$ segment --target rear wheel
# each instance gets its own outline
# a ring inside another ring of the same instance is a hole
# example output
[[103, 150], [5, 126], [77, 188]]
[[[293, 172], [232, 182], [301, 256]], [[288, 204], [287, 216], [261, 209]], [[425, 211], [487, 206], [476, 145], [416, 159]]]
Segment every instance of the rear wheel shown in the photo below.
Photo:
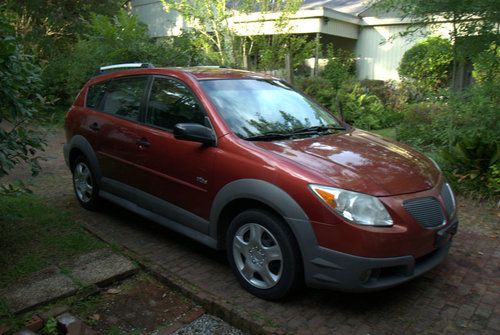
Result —
[[75, 195], [80, 205], [86, 209], [91, 210], [95, 210], [99, 207], [100, 199], [98, 195], [99, 191], [98, 186], [96, 182], [95, 176], [88, 162], [85, 157], [79, 156], [74, 160], [72, 175], [73, 173], [73, 183]]
[[281, 219], [272, 213], [258, 209], [244, 211], [235, 217], [231, 223], [227, 233], [226, 245], [230, 264], [241, 285], [247, 290], [258, 297], [269, 300], [277, 300], [285, 297], [298, 287], [302, 277], [302, 267], [300, 254], [294, 237], [289, 229], [285, 226]]

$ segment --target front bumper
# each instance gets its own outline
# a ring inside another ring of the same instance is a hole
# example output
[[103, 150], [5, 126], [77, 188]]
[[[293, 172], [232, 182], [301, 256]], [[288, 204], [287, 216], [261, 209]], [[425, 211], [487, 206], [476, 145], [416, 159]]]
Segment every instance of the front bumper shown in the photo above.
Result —
[[317, 246], [314, 251], [310, 250], [309, 258], [304, 263], [306, 284], [311, 287], [335, 289], [342, 291], [358, 292], [378, 290], [395, 286], [413, 279], [432, 269], [444, 261], [449, 251], [451, 244], [451, 239], [458, 225], [458, 220], [448, 227], [450, 231], [446, 240], [441, 236], [437, 236], [437, 248], [430, 253], [416, 259], [412, 256], [407, 256], [376, 258], [360, 257]]

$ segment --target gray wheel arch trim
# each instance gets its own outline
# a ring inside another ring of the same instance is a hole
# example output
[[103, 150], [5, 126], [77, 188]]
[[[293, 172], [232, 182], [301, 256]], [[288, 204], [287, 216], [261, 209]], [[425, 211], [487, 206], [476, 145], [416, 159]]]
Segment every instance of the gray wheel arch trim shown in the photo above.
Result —
[[71, 139], [64, 147], [64, 152], [67, 165], [70, 167], [70, 163], [69, 160], [71, 151], [76, 148], [80, 150], [84, 154], [88, 161], [91, 166], [92, 170], [93, 170], [97, 181], [100, 183], [101, 173], [98, 162], [97, 157], [91, 145], [83, 136], [79, 135], [74, 135]]
[[290, 195], [280, 188], [275, 185], [265, 181], [256, 179], [241, 179], [229, 183], [222, 188], [217, 194], [212, 205], [210, 215], [210, 235], [216, 239], [218, 235], [218, 224], [220, 215], [225, 206], [232, 201], [240, 199], [252, 199], [263, 203], [272, 208], [283, 217], [292, 231], [298, 243], [304, 259], [308, 258], [309, 251], [317, 247], [317, 239], [308, 218], [306, 214], [296, 201]]

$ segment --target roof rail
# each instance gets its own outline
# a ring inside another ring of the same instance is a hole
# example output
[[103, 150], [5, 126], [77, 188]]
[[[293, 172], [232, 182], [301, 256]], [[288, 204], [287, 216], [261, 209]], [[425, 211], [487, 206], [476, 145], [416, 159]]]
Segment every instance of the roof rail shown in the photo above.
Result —
[[153, 64], [147, 63], [125, 63], [121, 64], [116, 64], [105, 66], [100, 67], [96, 72], [95, 75], [103, 74], [107, 71], [112, 70], [126, 69], [135, 68], [154, 68]]

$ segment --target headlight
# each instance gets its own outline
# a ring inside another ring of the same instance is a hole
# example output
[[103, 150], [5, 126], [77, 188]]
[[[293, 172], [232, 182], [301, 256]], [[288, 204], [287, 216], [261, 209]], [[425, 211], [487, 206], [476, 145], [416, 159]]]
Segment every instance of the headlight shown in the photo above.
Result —
[[351, 222], [358, 224], [372, 226], [392, 226], [393, 222], [391, 217], [384, 206], [378, 198], [368, 195], [332, 187], [311, 184], [309, 186], [314, 193], [327, 205], [333, 210]]

